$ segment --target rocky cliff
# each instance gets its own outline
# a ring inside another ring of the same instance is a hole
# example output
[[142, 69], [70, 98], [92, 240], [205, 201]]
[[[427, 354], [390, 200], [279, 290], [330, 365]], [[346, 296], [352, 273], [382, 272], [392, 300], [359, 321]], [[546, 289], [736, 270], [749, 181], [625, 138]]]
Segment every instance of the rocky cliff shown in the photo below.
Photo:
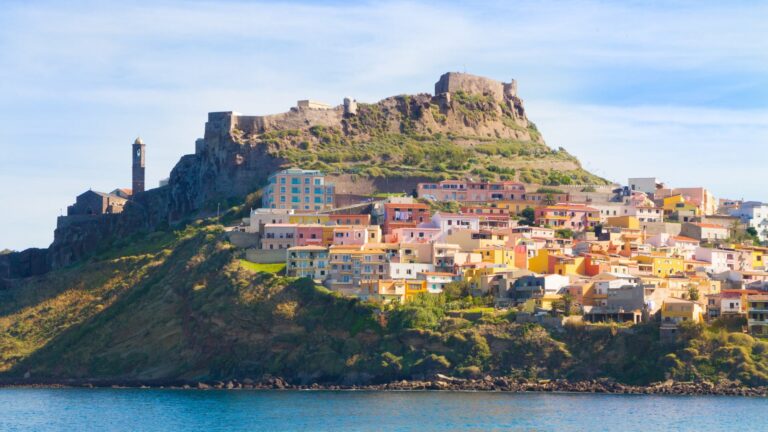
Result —
[[[284, 113], [264, 116], [247, 116], [232, 112], [209, 113], [203, 138], [197, 141], [195, 154], [183, 156], [172, 171], [168, 186], [138, 194], [119, 216], [100, 218], [59, 228], [44, 260], [36, 260], [36, 269], [41, 262], [54, 268], [72, 263], [108, 245], [114, 238], [123, 238], [139, 231], [152, 230], [207, 212], [239, 203], [247, 195], [262, 187], [271, 171], [290, 166], [318, 169], [338, 178], [337, 194], [359, 194], [379, 192], [399, 192], [413, 190], [419, 180], [468, 177], [491, 179], [511, 179], [540, 184], [601, 184], [606, 182], [583, 170], [578, 161], [564, 150], [549, 148], [534, 124], [528, 119], [515, 82], [505, 83], [462, 73], [446, 73], [435, 83], [435, 94], [399, 95], [369, 104], [348, 100], [345, 104], [329, 108], [295, 107]], [[0, 258], [0, 278], [27, 276], [35, 273], [28, 264], [20, 267], [14, 263], [27, 260], [15, 256]]]

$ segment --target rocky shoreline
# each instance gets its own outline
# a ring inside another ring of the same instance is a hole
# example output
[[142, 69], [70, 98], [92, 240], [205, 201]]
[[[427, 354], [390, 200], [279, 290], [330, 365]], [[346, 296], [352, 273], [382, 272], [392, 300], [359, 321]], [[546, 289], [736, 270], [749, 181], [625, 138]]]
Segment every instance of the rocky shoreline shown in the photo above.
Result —
[[323, 384], [314, 383], [309, 385], [291, 383], [281, 378], [268, 378], [257, 381], [249, 379], [205, 382], [165, 381], [125, 381], [72, 380], [30, 383], [25, 380], [0, 382], [0, 387], [7, 388], [15, 387], [32, 388], [153, 388], [199, 390], [319, 390], [342, 391], [453, 391], [522, 393], [527, 392], [625, 394], [646, 395], [710, 395], [764, 397], [768, 397], [768, 387], [750, 387], [734, 382], [678, 382], [670, 380], [643, 386], [626, 385], [608, 380], [571, 381], [563, 380], [530, 380], [502, 377], [487, 377], [479, 379], [464, 379], [438, 375], [430, 379], [420, 380], [404, 380], [383, 384], [349, 385]]

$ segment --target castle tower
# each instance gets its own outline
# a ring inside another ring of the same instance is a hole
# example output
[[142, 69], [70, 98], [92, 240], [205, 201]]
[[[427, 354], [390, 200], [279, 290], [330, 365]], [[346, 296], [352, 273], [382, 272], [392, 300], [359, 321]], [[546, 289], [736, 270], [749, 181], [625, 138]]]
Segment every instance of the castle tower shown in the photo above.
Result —
[[145, 145], [143, 141], [140, 137], [137, 137], [132, 146], [132, 193], [134, 196], [139, 193], [144, 192], [145, 188]]

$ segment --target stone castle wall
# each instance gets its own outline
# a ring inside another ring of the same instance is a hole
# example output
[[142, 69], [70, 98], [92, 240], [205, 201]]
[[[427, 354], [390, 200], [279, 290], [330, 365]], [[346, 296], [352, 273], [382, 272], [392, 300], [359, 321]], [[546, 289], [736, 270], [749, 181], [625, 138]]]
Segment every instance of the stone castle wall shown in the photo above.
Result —
[[472, 94], [490, 94], [498, 101], [509, 99], [517, 96], [517, 82], [513, 80], [509, 83], [504, 83], [487, 78], [469, 74], [456, 72], [449, 72], [442, 75], [435, 85], [435, 95], [439, 95], [443, 93], [453, 93], [459, 90]]

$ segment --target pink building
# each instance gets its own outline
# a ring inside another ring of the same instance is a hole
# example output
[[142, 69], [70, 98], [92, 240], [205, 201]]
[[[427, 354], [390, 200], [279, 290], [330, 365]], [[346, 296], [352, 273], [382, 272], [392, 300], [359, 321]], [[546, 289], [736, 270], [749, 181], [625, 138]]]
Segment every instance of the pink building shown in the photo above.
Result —
[[381, 240], [381, 230], [379, 226], [374, 225], [370, 226], [340, 226], [334, 227], [333, 234], [333, 245], [363, 245], [369, 243], [379, 243]]
[[690, 187], [688, 188], [662, 188], [657, 190], [654, 196], [657, 199], [662, 199], [671, 196], [678, 195], [682, 195], [685, 200], [698, 207], [702, 214], [707, 215], [711, 215], [717, 213], [718, 203], [712, 193], [705, 188], [701, 187]]
[[429, 227], [417, 227], [413, 228], [396, 228], [393, 232], [387, 239], [388, 242], [397, 243], [402, 243], [431, 242], [437, 239], [441, 232], [439, 228]]
[[319, 224], [307, 224], [305, 225], [298, 225], [296, 230], [297, 236], [297, 246], [322, 245], [323, 243], [323, 225]]
[[570, 229], [576, 231], [581, 231], [587, 228], [595, 226], [600, 220], [600, 214], [599, 210], [582, 204], [562, 203], [556, 205], [541, 207], [536, 210], [536, 222], [541, 225], [547, 225], [557, 229]]

